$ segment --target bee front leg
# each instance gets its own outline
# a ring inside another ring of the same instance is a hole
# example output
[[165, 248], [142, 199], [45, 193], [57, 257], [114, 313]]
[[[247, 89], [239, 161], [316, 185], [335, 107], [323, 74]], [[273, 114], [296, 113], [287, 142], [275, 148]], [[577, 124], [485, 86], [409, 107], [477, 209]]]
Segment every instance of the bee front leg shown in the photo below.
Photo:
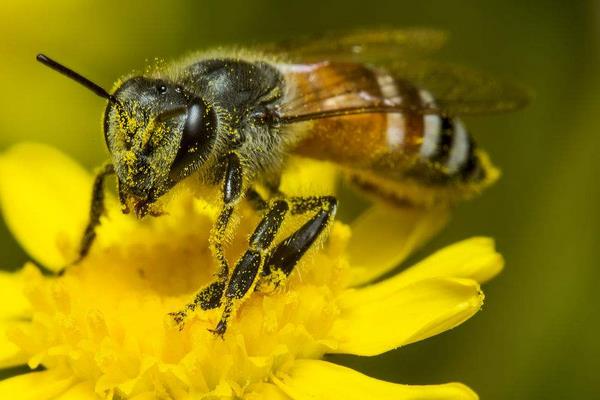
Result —
[[242, 196], [244, 176], [242, 166], [238, 155], [232, 152], [226, 156], [224, 162], [219, 164], [224, 169], [223, 174], [222, 195], [223, 193], [223, 206], [211, 231], [209, 239], [209, 244], [211, 251], [218, 263], [218, 268], [217, 279], [200, 290], [195, 297], [192, 302], [188, 303], [182, 310], [175, 312], [169, 314], [179, 326], [182, 330], [186, 316], [198, 308], [204, 310], [208, 310], [220, 307], [222, 298], [224, 293], [229, 275], [229, 265], [224, 253], [223, 244], [229, 223], [235, 206]]
[[104, 186], [106, 178], [115, 172], [112, 164], [107, 163], [97, 173], [93, 183], [92, 192], [92, 197], [88, 221], [79, 245], [77, 258], [64, 269], [61, 272], [61, 274], [65, 272], [66, 268], [77, 264], [83, 260], [87, 255], [96, 238], [96, 229], [100, 223], [100, 219], [105, 211], [105, 201]]

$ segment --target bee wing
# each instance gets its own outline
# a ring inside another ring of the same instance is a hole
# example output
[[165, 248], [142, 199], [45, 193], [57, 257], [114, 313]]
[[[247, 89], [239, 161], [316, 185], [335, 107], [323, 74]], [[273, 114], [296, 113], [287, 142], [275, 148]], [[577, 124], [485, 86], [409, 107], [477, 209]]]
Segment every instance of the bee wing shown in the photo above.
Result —
[[412, 60], [389, 64], [386, 68], [395, 79], [403, 80], [431, 93], [435, 101], [435, 105], [442, 113], [452, 115], [466, 115], [505, 112], [522, 108], [529, 103], [532, 96], [531, 92], [523, 86], [500, 79], [488, 74], [459, 65], [423, 60]]
[[[408, 112], [421, 114], [464, 115], [492, 113], [508, 111], [520, 108], [528, 103], [530, 96], [527, 90], [517, 85], [499, 80], [483, 73], [460, 66], [430, 61], [413, 59], [401, 62], [380, 63], [375, 67], [366, 67], [362, 64], [354, 63], [331, 63], [327, 62], [309, 65], [283, 67], [284, 73], [296, 76], [297, 81], [309, 82], [313, 85], [298, 91], [296, 96], [280, 107], [280, 114], [283, 122], [293, 122], [344, 115], [371, 113], [395, 113]], [[431, 95], [429, 101], [421, 97], [424, 90]], [[384, 94], [398, 92], [396, 98]], [[379, 79], [375, 78], [372, 71], [378, 71]], [[322, 78], [329, 75], [335, 75], [335, 78]]]
[[445, 32], [432, 29], [396, 29], [358, 30], [342, 33], [333, 33], [316, 36], [309, 36], [268, 45], [262, 47], [263, 51], [280, 54], [284, 52], [291, 61], [309, 62], [314, 61], [325, 61], [372, 62], [392, 59], [404, 56], [421, 56], [438, 50], [445, 44], [447, 36]]

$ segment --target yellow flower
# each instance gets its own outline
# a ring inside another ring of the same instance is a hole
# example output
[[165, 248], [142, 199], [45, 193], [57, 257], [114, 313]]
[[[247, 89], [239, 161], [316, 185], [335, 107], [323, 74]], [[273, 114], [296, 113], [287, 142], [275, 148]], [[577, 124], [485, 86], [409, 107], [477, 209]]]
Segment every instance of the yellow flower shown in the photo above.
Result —
[[[168, 216], [140, 220], [121, 214], [117, 201], [109, 199], [108, 212], [98, 232], [98, 239], [88, 257], [61, 277], [49, 276], [29, 262], [20, 272], [0, 274], [0, 327], [6, 334], [0, 341], [0, 368], [26, 364], [35, 371], [0, 381], [0, 399], [224, 399], [477, 399], [477, 395], [459, 382], [428, 386], [409, 386], [380, 381], [345, 367], [321, 360], [323, 355], [336, 352], [373, 356], [456, 327], [480, 309], [483, 299], [479, 284], [497, 274], [504, 264], [489, 238], [474, 238], [449, 246], [389, 279], [373, 284], [366, 284], [391, 269], [440, 228], [445, 218], [445, 212], [392, 211], [380, 206], [373, 207], [350, 226], [334, 222], [326, 239], [307, 254], [283, 287], [270, 294], [255, 292], [241, 307], [222, 340], [208, 331], [219, 319], [219, 310], [193, 313], [180, 332], [167, 315], [187, 302], [198, 288], [210, 280], [216, 269], [207, 245], [208, 233], [217, 213], [214, 191], [195, 186], [191, 180], [176, 187], [164, 202]], [[21, 144], [0, 155], [0, 202], [9, 228], [35, 261], [53, 270], [67, 263], [73, 257], [87, 216], [92, 176], [56, 150], [41, 145]], [[298, 160], [291, 163], [283, 179], [284, 191], [291, 194], [332, 192], [336, 175], [327, 164]], [[242, 204], [236, 230], [226, 249], [232, 262], [244, 251], [247, 238], [259, 218], [249, 207]]]

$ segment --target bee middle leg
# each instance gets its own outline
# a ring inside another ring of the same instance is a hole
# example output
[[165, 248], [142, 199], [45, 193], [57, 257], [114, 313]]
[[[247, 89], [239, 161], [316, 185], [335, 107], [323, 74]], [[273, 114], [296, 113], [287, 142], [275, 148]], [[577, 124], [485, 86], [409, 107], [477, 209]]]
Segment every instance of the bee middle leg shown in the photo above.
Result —
[[216, 334], [222, 336], [225, 332], [227, 328], [227, 322], [239, 304], [248, 296], [252, 293], [260, 275], [268, 252], [289, 210], [289, 205], [286, 200], [281, 199], [271, 202], [268, 209], [254, 231], [249, 240], [249, 247], [236, 264], [224, 293], [224, 305], [221, 318], [215, 329], [211, 331]]
[[286, 196], [281, 192], [279, 188], [281, 179], [279, 175], [275, 175], [267, 178], [262, 183], [263, 187], [266, 189], [268, 197], [266, 199], [257, 191], [255, 187], [249, 187], [246, 192], [245, 198], [253, 208], [257, 211], [263, 211], [267, 209], [269, 204], [269, 200], [275, 198], [282, 198]]
[[268, 201], [263, 198], [260, 193], [251, 187], [247, 189], [245, 197], [254, 210], [259, 211], [265, 211], [268, 207]]
[[[288, 203], [283, 200], [277, 200], [268, 205], [267, 210], [249, 240], [249, 248], [236, 264], [229, 280], [225, 277], [218, 276], [216, 280], [204, 288], [200, 290], [192, 302], [186, 305], [183, 310], [170, 314], [181, 329], [186, 315], [199, 307], [203, 310], [213, 309], [221, 306], [223, 298], [225, 302], [224, 315], [230, 315], [233, 311], [234, 301], [242, 298], [251, 291], [265, 258], [265, 250], [269, 248], [279, 229], [289, 208]], [[218, 327], [215, 332], [219, 331]]]
[[228, 262], [224, 254], [223, 244], [229, 223], [231, 219], [235, 206], [242, 196], [243, 192], [243, 183], [244, 175], [239, 157], [234, 153], [229, 153], [221, 164], [224, 169], [222, 186], [223, 202], [223, 206], [211, 231], [209, 239], [209, 246], [218, 264], [218, 271], [216, 275], [216, 279], [200, 290], [192, 301], [186, 305], [180, 310], [169, 314], [179, 326], [182, 330], [184, 321], [189, 313], [194, 312], [198, 307], [204, 311], [220, 307], [223, 294], [225, 290], [230, 270]]

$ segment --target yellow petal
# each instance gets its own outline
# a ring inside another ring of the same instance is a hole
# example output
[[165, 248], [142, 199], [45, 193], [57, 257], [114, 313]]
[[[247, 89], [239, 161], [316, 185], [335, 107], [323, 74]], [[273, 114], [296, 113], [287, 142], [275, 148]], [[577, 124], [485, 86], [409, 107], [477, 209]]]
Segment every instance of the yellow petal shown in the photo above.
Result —
[[35, 372], [17, 376], [1, 381], [0, 382], [0, 399], [23, 400], [47, 400], [55, 398], [63, 393], [72, 386], [73, 378], [69, 378], [59, 377], [54, 371], [44, 371], [42, 372]]
[[2, 336], [0, 339], [0, 369], [15, 367], [27, 364], [28, 358], [25, 354], [22, 353], [20, 348], [15, 345], [11, 342], [6, 340], [6, 338]]
[[475, 400], [479, 397], [470, 389], [461, 383], [451, 383], [439, 385], [417, 386], [404, 385], [386, 382], [369, 377], [349, 368], [318, 360], [298, 360], [287, 373], [274, 379], [275, 383], [294, 400], [329, 400], [333, 399], [356, 400], [372, 399], [383, 400]]
[[337, 176], [337, 168], [331, 163], [299, 157], [292, 157], [287, 162], [281, 178], [280, 190], [284, 193], [289, 196], [318, 195], [331, 195], [335, 193], [336, 180]]
[[398, 209], [382, 204], [378, 204], [367, 211], [352, 223], [352, 237], [349, 247], [349, 257], [353, 275], [351, 284], [355, 286], [371, 281], [399, 265], [403, 260], [440, 230], [448, 220], [448, 210], [444, 208], [423, 209], [411, 208]]
[[39, 144], [24, 143], [13, 147], [0, 156], [0, 204], [8, 227], [26, 251], [35, 259], [51, 269], [56, 269], [73, 260], [88, 216], [91, 196], [92, 178], [85, 170], [72, 160], [53, 148]]
[[23, 273], [22, 271], [11, 273], [3, 271], [0, 271], [0, 321], [15, 319], [21, 319], [30, 316], [30, 304], [23, 292]]
[[[147, 392], [137, 395], [132, 396], [134, 397], [129, 397], [128, 400], [156, 400], [157, 398], [156, 394], [152, 392]], [[118, 396], [114, 396], [113, 399], [116, 398], [118, 399], [123, 397]], [[188, 398], [185, 399], [188, 400]], [[98, 398], [97, 396], [96, 399]]]
[[93, 386], [89, 382], [85, 382], [76, 385], [72, 387], [65, 392], [61, 395], [56, 398], [56, 400], [97, 400], [98, 398], [93, 389]]
[[21, 349], [8, 339], [7, 334], [8, 330], [16, 325], [27, 323], [23, 322], [30, 317], [31, 313], [30, 308], [30, 304], [23, 292], [24, 277], [24, 271], [11, 273], [2, 271], [0, 274], [0, 368], [7, 368], [26, 364], [28, 359]]
[[397, 279], [405, 282], [412, 281], [429, 277], [447, 277], [466, 278], [475, 280], [481, 283], [488, 281], [496, 275], [502, 270], [504, 263], [503, 257], [495, 251], [495, 245], [493, 239], [485, 237], [473, 237], [446, 247], [438, 251], [421, 262], [399, 274]]
[[244, 396], [244, 400], [288, 400], [291, 398], [275, 385], [270, 383], [262, 383], [253, 388], [252, 392]]
[[22, 352], [21, 348], [16, 345], [9, 339], [8, 334], [9, 330], [14, 328], [22, 324], [29, 324], [25, 322], [14, 322], [0, 321], [0, 368], [9, 368], [27, 364], [29, 356]]
[[392, 277], [374, 285], [363, 288], [352, 296], [357, 303], [375, 302], [380, 298], [385, 298], [403, 287], [417, 281], [430, 278], [439, 277], [472, 279], [481, 283], [490, 279], [502, 270], [504, 263], [502, 256], [496, 252], [493, 240], [485, 237], [475, 237], [454, 244], [436, 252], [422, 261]]
[[340, 298], [341, 313], [332, 330], [332, 336], [339, 346], [330, 352], [364, 355], [377, 355], [395, 348], [430, 337], [453, 328], [469, 318], [479, 310], [483, 302], [483, 295], [476, 281], [465, 279], [443, 278], [431, 278], [412, 283], [382, 297], [378, 297], [373, 301], [365, 301], [361, 293], [362, 289], [350, 291]]

